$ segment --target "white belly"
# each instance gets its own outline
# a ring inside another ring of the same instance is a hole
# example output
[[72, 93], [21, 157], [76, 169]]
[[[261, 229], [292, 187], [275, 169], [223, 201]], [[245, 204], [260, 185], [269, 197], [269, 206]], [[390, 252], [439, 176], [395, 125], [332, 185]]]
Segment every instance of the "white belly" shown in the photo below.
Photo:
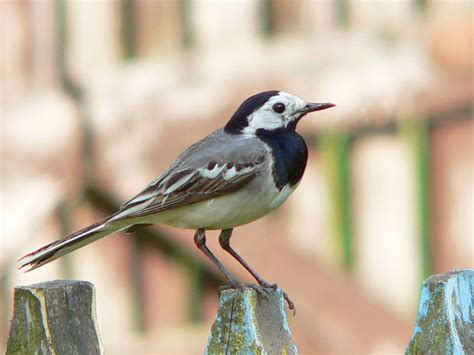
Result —
[[280, 191], [273, 187], [269, 190], [264, 191], [260, 191], [250, 188], [245, 188], [235, 193], [212, 199], [212, 200], [196, 203], [189, 206], [160, 213], [154, 216], [149, 217], [149, 222], [169, 225], [180, 228], [195, 229], [201, 228], [210, 229], [225, 229], [230, 228], [248, 223], [260, 218], [272, 211], [281, 205], [294, 190], [296, 186], [292, 187], [285, 187]]

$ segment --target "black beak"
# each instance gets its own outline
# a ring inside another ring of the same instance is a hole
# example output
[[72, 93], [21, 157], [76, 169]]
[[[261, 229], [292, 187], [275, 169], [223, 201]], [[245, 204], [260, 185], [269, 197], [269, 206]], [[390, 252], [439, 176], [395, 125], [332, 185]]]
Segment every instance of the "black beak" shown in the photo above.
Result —
[[301, 110], [302, 112], [306, 113], [323, 110], [336, 106], [335, 104], [329, 103], [307, 103], [305, 107]]

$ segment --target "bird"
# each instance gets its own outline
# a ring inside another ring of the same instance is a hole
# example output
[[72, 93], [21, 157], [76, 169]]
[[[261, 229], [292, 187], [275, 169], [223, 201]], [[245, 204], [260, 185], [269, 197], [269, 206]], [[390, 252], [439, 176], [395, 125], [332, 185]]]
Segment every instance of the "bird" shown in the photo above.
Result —
[[[19, 269], [31, 271], [60, 257], [110, 234], [121, 231], [130, 232], [155, 224], [162, 224], [175, 227], [194, 230], [194, 241], [199, 250], [207, 256], [224, 274], [231, 287], [242, 289], [245, 285], [234, 277], [215, 256], [206, 245], [206, 230], [220, 230], [219, 240], [220, 246], [239, 262], [258, 281], [254, 288], [261, 294], [263, 289], [279, 287], [265, 281], [231, 246], [230, 241], [234, 228], [254, 221], [268, 214], [280, 206], [296, 188], [302, 179], [308, 159], [308, 150], [303, 137], [296, 132], [297, 125], [303, 117], [309, 113], [335, 107], [332, 103], [311, 103], [285, 91], [273, 90], [256, 94], [246, 99], [237, 109], [226, 124], [189, 147], [157, 178], [110, 216], [40, 248], [19, 259]], [[282, 292], [289, 308], [295, 310], [294, 305], [287, 293]]]

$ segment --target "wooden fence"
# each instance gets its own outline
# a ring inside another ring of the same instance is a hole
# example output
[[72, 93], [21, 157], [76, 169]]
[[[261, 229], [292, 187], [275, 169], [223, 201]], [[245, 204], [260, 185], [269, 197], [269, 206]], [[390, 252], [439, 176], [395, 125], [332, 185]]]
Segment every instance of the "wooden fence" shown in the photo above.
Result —
[[[58, 280], [29, 286], [16, 287], [15, 292], [15, 307], [6, 354], [10, 355], [39, 353], [44, 354], [102, 354], [104, 350], [101, 344], [98, 325], [95, 316], [95, 291], [92, 284], [84, 281], [62, 281]], [[292, 340], [287, 318], [282, 291], [278, 289], [269, 291], [267, 297], [259, 296], [251, 287], [243, 290], [226, 289], [220, 292], [219, 308], [217, 316], [210, 333], [205, 354], [297, 354], [298, 350]], [[448, 354], [471, 354], [474, 350], [474, 270], [455, 270], [449, 273], [432, 276], [425, 281], [422, 288], [417, 322], [406, 353], [411, 354], [439, 353]]]

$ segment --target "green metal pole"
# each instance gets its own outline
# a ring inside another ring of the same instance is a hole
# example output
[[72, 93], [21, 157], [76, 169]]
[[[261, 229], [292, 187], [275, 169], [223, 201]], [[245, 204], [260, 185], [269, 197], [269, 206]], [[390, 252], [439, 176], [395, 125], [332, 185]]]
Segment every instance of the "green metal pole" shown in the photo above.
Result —
[[320, 146], [323, 163], [323, 168], [328, 188], [330, 199], [330, 224], [332, 236], [335, 243], [335, 248], [337, 252], [337, 256], [346, 270], [351, 270], [354, 262], [352, 235], [351, 185], [350, 172], [350, 140], [348, 134], [329, 132], [321, 134]]
[[135, 42], [135, 21], [134, 0], [121, 0], [121, 12], [122, 16], [121, 21], [121, 34], [122, 42], [123, 54], [126, 59], [130, 59], [135, 57], [136, 53]]
[[336, 0], [335, 6], [336, 6], [337, 21], [340, 27], [345, 28], [349, 27], [349, 4], [348, 0]]
[[431, 222], [430, 217], [430, 128], [427, 119], [407, 119], [402, 122], [400, 128], [400, 132], [410, 146], [411, 152], [413, 156], [415, 177], [416, 181], [417, 207], [417, 232], [421, 249], [421, 266], [422, 272], [421, 277], [422, 281], [432, 274], [431, 242], [430, 237], [431, 232], [430, 227]]
[[192, 0], [181, 0], [181, 11], [183, 31], [183, 44], [184, 48], [192, 48], [195, 42], [194, 33]]
[[275, 28], [274, 24], [273, 13], [273, 1], [271, 0], [261, 0], [259, 4], [261, 16], [260, 17], [262, 22], [261, 27], [262, 32], [264, 36], [264, 37], [271, 38], [274, 33]]

